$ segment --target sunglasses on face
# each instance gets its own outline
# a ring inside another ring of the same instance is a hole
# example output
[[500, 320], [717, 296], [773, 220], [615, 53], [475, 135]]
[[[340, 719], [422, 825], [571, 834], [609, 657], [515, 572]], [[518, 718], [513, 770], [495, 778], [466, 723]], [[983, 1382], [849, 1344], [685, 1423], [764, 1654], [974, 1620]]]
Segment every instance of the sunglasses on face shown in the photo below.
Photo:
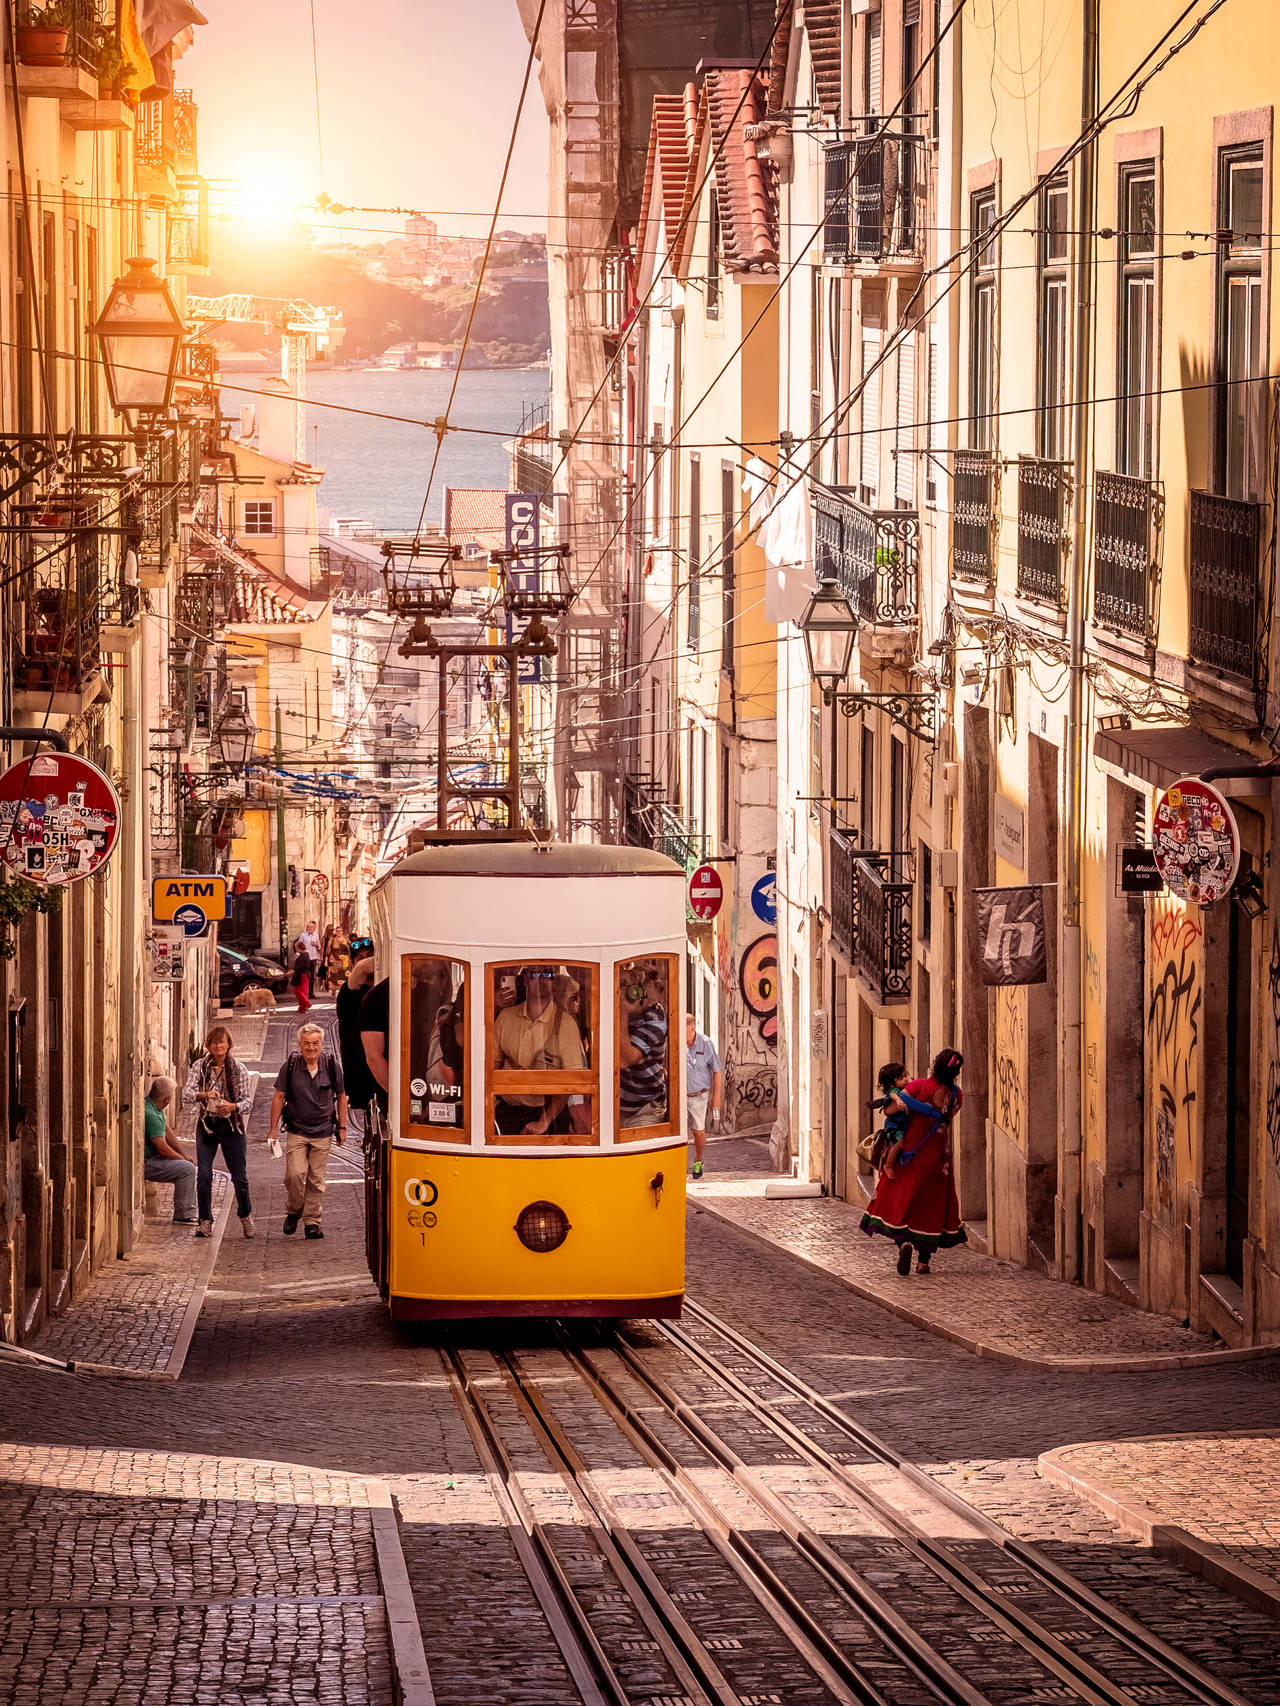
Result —
[[553, 971], [546, 969], [534, 968], [536, 969], [527, 969], [524, 974], [526, 981], [535, 980], [553, 980], [555, 975]]

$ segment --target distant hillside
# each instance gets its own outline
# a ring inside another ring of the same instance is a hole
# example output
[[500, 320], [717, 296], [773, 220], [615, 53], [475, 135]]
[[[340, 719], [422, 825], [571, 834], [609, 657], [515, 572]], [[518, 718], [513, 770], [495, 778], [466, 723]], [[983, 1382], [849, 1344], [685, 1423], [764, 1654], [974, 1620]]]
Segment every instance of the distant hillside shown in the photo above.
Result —
[[[304, 239], [247, 239], [232, 228], [214, 226], [212, 269], [198, 291], [212, 296], [232, 292], [299, 298], [341, 309], [345, 321], [342, 358], [376, 357], [391, 345], [412, 339], [460, 345], [472, 296], [469, 286], [444, 287], [423, 296], [399, 286], [369, 279], [345, 258], [320, 252]], [[482, 295], [472, 336], [472, 354], [495, 365], [521, 365], [545, 356], [549, 349], [549, 312], [545, 281], [504, 278]], [[218, 337], [244, 348], [262, 348], [264, 341], [256, 328], [219, 328]]]

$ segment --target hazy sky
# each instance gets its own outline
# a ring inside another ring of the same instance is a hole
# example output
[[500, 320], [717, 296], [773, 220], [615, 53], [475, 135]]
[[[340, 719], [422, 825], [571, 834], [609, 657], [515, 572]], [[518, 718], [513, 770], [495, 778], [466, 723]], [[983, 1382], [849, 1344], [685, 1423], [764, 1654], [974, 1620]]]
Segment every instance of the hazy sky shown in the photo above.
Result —
[[[528, 49], [514, 0], [315, 0], [321, 123], [317, 139], [309, 0], [199, 0], [210, 24], [196, 31], [196, 44], [177, 66], [177, 83], [194, 89], [199, 109], [199, 154], [205, 178], [240, 180], [245, 210], [271, 222], [321, 192], [345, 204], [418, 208], [437, 218], [442, 233], [482, 234], [494, 202]], [[535, 66], [499, 223], [539, 230], [545, 226], [547, 128]], [[343, 219], [356, 242], [399, 233], [402, 221], [381, 214]], [[213, 210], [235, 208], [238, 191], [214, 185]]]

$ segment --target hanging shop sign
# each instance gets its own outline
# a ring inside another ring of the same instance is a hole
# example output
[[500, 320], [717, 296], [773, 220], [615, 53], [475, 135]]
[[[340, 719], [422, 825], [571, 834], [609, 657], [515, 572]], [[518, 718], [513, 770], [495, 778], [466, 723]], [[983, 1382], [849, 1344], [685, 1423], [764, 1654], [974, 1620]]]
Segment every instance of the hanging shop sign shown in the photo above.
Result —
[[206, 937], [210, 922], [224, 919], [227, 914], [227, 885], [224, 875], [211, 874], [157, 877], [153, 881], [153, 899], [152, 912], [154, 921], [179, 927], [187, 938]]
[[1237, 823], [1226, 799], [1212, 786], [1191, 776], [1175, 782], [1160, 799], [1153, 818], [1151, 840], [1155, 862], [1165, 886], [1180, 899], [1207, 906], [1227, 895], [1235, 880], [1240, 862], [1240, 841]]
[[688, 890], [689, 908], [695, 918], [704, 922], [714, 919], [720, 911], [723, 901], [723, 883], [713, 866], [704, 864], [698, 867], [690, 877]]
[[1130, 846], [1118, 846], [1116, 850], [1116, 895], [1146, 895], [1162, 892], [1164, 884], [1152, 849], [1140, 845]]
[[1047, 976], [1047, 943], [1042, 884], [978, 888], [974, 890], [981, 955], [983, 984], [1005, 986], [1044, 983]]
[[119, 838], [120, 802], [110, 778], [97, 766], [73, 753], [42, 753], [10, 766], [0, 777], [0, 847], [6, 867], [14, 874], [45, 885], [65, 884], [89, 878], [107, 866]]

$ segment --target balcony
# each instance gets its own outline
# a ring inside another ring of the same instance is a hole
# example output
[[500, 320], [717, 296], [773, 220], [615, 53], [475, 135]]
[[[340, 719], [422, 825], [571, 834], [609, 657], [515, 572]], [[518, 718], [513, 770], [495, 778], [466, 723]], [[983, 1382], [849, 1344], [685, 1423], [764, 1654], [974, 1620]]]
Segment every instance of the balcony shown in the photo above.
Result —
[[873, 510], [853, 499], [850, 488], [828, 488], [814, 490], [815, 569], [819, 578], [833, 573], [862, 624], [869, 628], [898, 628], [914, 625], [918, 614], [918, 517], [915, 509]]
[[1257, 669], [1260, 547], [1263, 534], [1262, 504], [1192, 490], [1190, 506], [1189, 574], [1190, 586], [1190, 657], [1196, 662], [1252, 684]]
[[108, 538], [105, 500], [98, 496], [42, 498], [12, 506], [13, 544], [18, 561], [14, 623], [16, 638], [14, 707], [18, 711], [80, 716], [97, 690], [100, 670], [102, 558]]
[[101, 16], [98, 0], [65, 0], [64, 10], [66, 36], [64, 53], [57, 56], [45, 54], [40, 40], [18, 16], [16, 38], [18, 61], [15, 69], [18, 92], [23, 96], [58, 99], [73, 110], [93, 103], [99, 95], [98, 60], [111, 28]]
[[982, 587], [990, 587], [994, 581], [999, 514], [996, 458], [986, 451], [961, 451], [955, 456], [953, 478], [954, 520], [952, 554], [952, 576]]
[[[825, 147], [825, 221], [823, 233], [825, 263], [833, 265], [867, 264], [914, 269], [922, 262], [925, 236], [922, 219], [927, 168], [926, 138], [897, 131], [878, 138], [872, 135]], [[873, 117], [866, 121], [868, 132], [874, 132], [880, 121]]]
[[542, 496], [551, 490], [553, 467], [548, 440], [544, 439], [518, 439], [516, 443], [515, 460], [516, 489], [522, 493]]
[[176, 201], [169, 213], [166, 241], [166, 262], [170, 269], [192, 275], [206, 272], [210, 263], [209, 232], [209, 193], [207, 183], [201, 177], [182, 175], [176, 179]]
[[1048, 604], [1059, 610], [1065, 608], [1067, 587], [1066, 560], [1069, 547], [1069, 519], [1072, 483], [1067, 463], [1020, 455], [1018, 467], [1018, 512], [1017, 595]]
[[911, 951], [912, 858], [908, 852], [859, 852], [851, 838], [833, 827], [829, 836], [829, 876], [830, 934], [832, 946], [849, 961], [853, 970], [877, 1006], [899, 1005], [910, 1001]]
[[1159, 483], [1100, 470], [1095, 472], [1094, 527], [1094, 625], [1153, 645], [1156, 637], [1157, 606], [1164, 510], [1163, 488]]

